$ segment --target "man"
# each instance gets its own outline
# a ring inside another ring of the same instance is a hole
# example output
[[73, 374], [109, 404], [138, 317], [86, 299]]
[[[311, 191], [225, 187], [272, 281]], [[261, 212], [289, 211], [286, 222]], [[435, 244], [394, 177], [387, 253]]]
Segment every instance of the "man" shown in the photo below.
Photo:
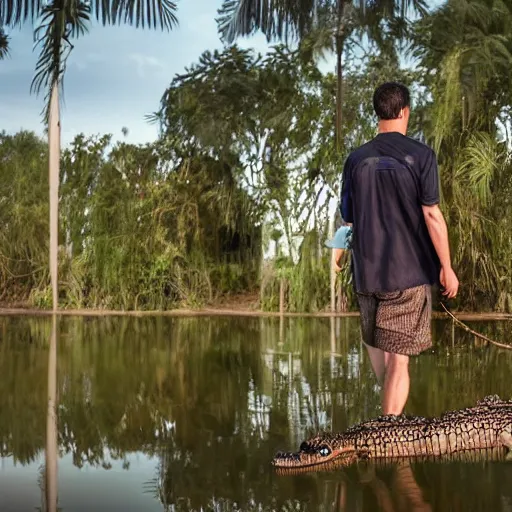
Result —
[[439, 181], [436, 157], [432, 149], [406, 135], [410, 112], [410, 95], [406, 86], [390, 81], [381, 85], [374, 91], [373, 104], [378, 120], [378, 134], [370, 141], [352, 152], [346, 160], [343, 172], [341, 211], [344, 221], [352, 224], [352, 265], [353, 281], [359, 304], [362, 336], [378, 381], [383, 388], [382, 408], [384, 414], [401, 414], [408, 397], [410, 383], [408, 369], [410, 356], [420, 354], [431, 347], [431, 285], [440, 284], [446, 298], [456, 297], [459, 284], [451, 265], [446, 223], [439, 207]]

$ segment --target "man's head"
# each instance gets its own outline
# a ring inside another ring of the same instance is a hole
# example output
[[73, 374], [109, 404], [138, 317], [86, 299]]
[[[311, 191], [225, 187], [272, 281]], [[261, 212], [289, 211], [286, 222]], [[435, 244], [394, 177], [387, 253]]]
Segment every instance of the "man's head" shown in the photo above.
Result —
[[386, 125], [391, 124], [401, 129], [398, 130], [406, 132], [410, 111], [410, 94], [408, 88], [403, 84], [396, 82], [387, 82], [382, 84], [375, 90], [373, 98], [373, 104], [375, 112], [381, 125]]

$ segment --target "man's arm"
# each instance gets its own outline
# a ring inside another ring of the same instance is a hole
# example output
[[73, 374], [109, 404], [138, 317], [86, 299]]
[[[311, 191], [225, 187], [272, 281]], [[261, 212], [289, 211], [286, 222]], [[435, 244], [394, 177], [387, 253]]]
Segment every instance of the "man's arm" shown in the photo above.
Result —
[[422, 206], [424, 216], [427, 227], [434, 246], [440, 261], [442, 267], [447, 268], [451, 268], [451, 262], [449, 244], [447, 226], [443, 215], [438, 205], [429, 206]]
[[353, 222], [351, 190], [350, 175], [351, 173], [349, 159], [351, 157], [348, 157], [345, 162], [343, 171], [342, 176], [342, 185], [340, 207], [340, 211], [343, 221], [349, 225]]
[[421, 190], [420, 197], [424, 216], [428, 231], [441, 264], [440, 282], [444, 289], [443, 294], [449, 298], [455, 297], [457, 293], [459, 284], [458, 280], [452, 268], [451, 263], [447, 226], [443, 215], [439, 207], [440, 194], [439, 191], [439, 176], [436, 156], [433, 150], [429, 149], [424, 154], [424, 158], [421, 164], [420, 186]]
[[422, 207], [424, 216], [428, 231], [435, 249], [440, 261], [441, 267], [441, 273], [440, 278], [441, 284], [444, 288], [443, 294], [450, 298], [456, 297], [459, 284], [458, 280], [452, 268], [451, 262], [447, 226], [443, 215], [438, 205], [433, 205], [423, 205]]

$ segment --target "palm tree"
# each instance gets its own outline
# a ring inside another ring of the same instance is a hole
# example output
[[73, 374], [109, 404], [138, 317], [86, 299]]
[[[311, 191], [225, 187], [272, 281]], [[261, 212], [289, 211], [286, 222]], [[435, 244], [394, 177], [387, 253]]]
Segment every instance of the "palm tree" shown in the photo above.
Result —
[[337, 150], [341, 151], [342, 95], [342, 57], [346, 44], [352, 36], [357, 36], [361, 41], [365, 37], [376, 45], [383, 51], [394, 52], [394, 41], [403, 39], [407, 34], [407, 13], [412, 11], [422, 15], [427, 13], [426, 0], [382, 0], [378, 1], [348, 0], [223, 0], [223, 4], [219, 11], [218, 25], [221, 36], [226, 42], [230, 43], [240, 36], [247, 36], [259, 31], [263, 32], [268, 40], [298, 40], [305, 48], [313, 51], [334, 50], [336, 55], [337, 80], [335, 137]]
[[[35, 39], [40, 48], [40, 53], [30, 90], [38, 93], [42, 90], [46, 90], [44, 116], [48, 126], [50, 200], [50, 268], [52, 287], [53, 310], [58, 309], [58, 286], [57, 282], [58, 264], [58, 191], [59, 181], [60, 133], [59, 93], [63, 83], [66, 61], [73, 47], [71, 40], [86, 34], [91, 13], [102, 25], [130, 24], [136, 27], [171, 30], [177, 23], [176, 12], [176, 4], [170, 0], [96, 0], [92, 2], [81, 0], [51, 0], [47, 3], [39, 0], [2, 0], [0, 11], [0, 27], [8, 26], [12, 27], [41, 19], [41, 23], [35, 32]], [[5, 56], [7, 49], [7, 39], [2, 29], [0, 35], [0, 58]]]

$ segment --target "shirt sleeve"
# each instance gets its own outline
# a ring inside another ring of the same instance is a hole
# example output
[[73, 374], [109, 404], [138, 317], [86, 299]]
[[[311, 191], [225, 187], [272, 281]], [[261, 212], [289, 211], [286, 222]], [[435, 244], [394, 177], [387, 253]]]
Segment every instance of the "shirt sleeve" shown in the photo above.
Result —
[[420, 195], [421, 203], [426, 206], [431, 206], [439, 203], [440, 199], [439, 192], [439, 176], [436, 156], [433, 150], [429, 149], [426, 153], [425, 158], [420, 173], [420, 182], [421, 190]]
[[348, 223], [353, 223], [352, 199], [351, 192], [351, 168], [349, 158], [346, 159], [344, 167], [342, 177], [342, 183], [341, 200], [340, 209], [341, 215], [344, 221]]

